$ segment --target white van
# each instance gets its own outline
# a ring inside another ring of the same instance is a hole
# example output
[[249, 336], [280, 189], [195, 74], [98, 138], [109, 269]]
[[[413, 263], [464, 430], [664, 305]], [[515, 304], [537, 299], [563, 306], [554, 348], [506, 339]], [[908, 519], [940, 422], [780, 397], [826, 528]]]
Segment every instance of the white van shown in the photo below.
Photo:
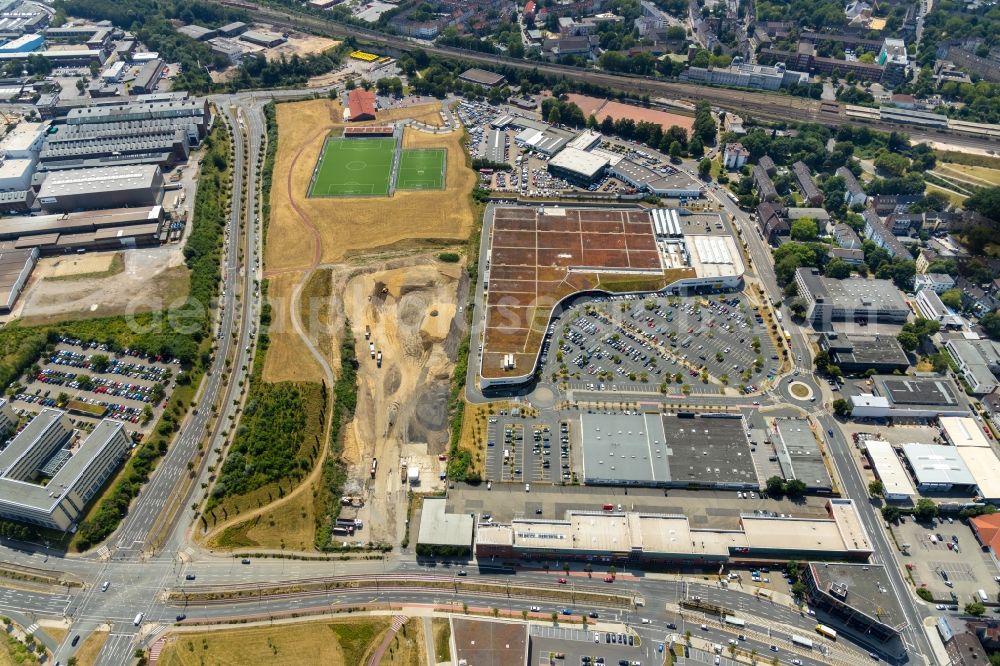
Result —
[[134, 626], [139, 626], [141, 623], [144, 617], [144, 613], [140, 612], [135, 617], [133, 621]]

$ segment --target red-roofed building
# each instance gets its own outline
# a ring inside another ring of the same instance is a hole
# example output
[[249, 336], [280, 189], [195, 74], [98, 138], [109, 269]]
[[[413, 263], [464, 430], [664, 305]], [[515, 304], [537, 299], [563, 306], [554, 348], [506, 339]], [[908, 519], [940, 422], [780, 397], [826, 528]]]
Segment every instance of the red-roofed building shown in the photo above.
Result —
[[524, 8], [524, 15], [526, 18], [534, 16], [536, 9], [536, 4], [534, 0], [528, 0]]
[[971, 518], [970, 524], [977, 539], [984, 548], [989, 548], [992, 552], [995, 558], [1000, 556], [1000, 513], [984, 515]]
[[369, 120], [374, 120], [376, 111], [375, 100], [375, 94], [356, 87], [356, 89], [350, 91], [348, 95], [348, 109], [349, 113], [348, 120], [353, 122]]

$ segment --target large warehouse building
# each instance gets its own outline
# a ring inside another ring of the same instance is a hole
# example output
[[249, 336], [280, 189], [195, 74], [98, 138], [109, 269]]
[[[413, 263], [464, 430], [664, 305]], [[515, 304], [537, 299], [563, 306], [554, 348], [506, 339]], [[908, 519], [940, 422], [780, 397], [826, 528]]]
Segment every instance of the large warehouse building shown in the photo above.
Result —
[[67, 415], [59, 410], [43, 409], [13, 440], [0, 454], [0, 517], [58, 530], [68, 530], [79, 518], [89, 501], [126, 457], [131, 443], [122, 423], [110, 420], [101, 421], [80, 444]]
[[36, 247], [31, 249], [14, 249], [0, 250], [0, 314], [9, 314], [24, 288], [37, 262], [39, 251]]
[[156, 206], [161, 202], [164, 189], [164, 180], [160, 168], [155, 165], [135, 165], [102, 167], [90, 169], [70, 169], [49, 173], [40, 186], [37, 199], [45, 213], [56, 213], [80, 210], [135, 206]]
[[884, 490], [883, 494], [886, 500], [903, 502], [910, 501], [914, 498], [916, 492], [904, 467], [891, 443], [885, 441], [872, 439], [864, 441], [863, 446], [868, 459], [877, 479], [882, 482]]
[[589, 485], [626, 485], [656, 487], [712, 487], [756, 489], [761, 486], [751, 459], [745, 424], [739, 415], [699, 416], [689, 415], [675, 416], [652, 412], [630, 415], [582, 414], [580, 418], [580, 433], [583, 456], [582, 480]]
[[14, 249], [28, 250], [36, 249], [42, 254], [62, 254], [83, 250], [112, 250], [159, 244], [164, 227], [165, 216], [162, 206], [102, 210], [46, 215], [14, 217], [5, 218], [0, 227], [0, 241], [10, 243]]
[[896, 418], [929, 420], [945, 416], [969, 416], [969, 407], [957, 386], [948, 378], [939, 376], [919, 377], [888, 375], [878, 375], [870, 378], [872, 393], [852, 396], [852, 416], [856, 418]]
[[957, 447], [930, 444], [910, 443], [902, 446], [906, 460], [921, 492], [970, 492], [976, 487], [976, 480], [962, 459]]
[[167, 99], [160, 101], [136, 102], [125, 104], [102, 106], [92, 106], [70, 109], [65, 122], [69, 125], [85, 125], [115, 123], [128, 123], [158, 120], [179, 119], [194, 127], [198, 136], [202, 138], [206, 135], [211, 124], [211, 113], [207, 100], [198, 98], [190, 99]]
[[722, 564], [752, 558], [788, 559], [803, 557], [839, 558], [866, 561], [873, 550], [853, 501], [848, 499], [831, 499], [827, 503], [828, 516], [823, 518], [804, 518], [743, 515], [736, 529], [694, 529], [685, 515], [623, 512], [568, 511], [564, 520], [536, 519], [515, 519], [510, 525], [480, 524], [476, 531], [476, 555], [479, 560], [520, 558], [533, 559], [579, 560], [631, 564], [674, 562], [705, 564]]

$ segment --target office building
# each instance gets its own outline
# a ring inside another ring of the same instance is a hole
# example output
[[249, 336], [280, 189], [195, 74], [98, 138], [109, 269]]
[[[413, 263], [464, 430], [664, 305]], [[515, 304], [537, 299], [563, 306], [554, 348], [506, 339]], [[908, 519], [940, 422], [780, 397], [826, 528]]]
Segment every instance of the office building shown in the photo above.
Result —
[[446, 510], [447, 498], [427, 498], [423, 501], [417, 541], [417, 554], [423, 556], [439, 554], [454, 557], [470, 555], [472, 550], [474, 523], [472, 515], [467, 513], [448, 513]]
[[955, 284], [955, 280], [950, 275], [941, 273], [917, 273], [914, 279], [914, 291], [919, 292], [924, 289], [929, 289], [939, 294], [954, 288]]
[[931, 289], [925, 288], [917, 292], [916, 304], [920, 314], [925, 318], [939, 322], [942, 328], [951, 328], [960, 329], [963, 324], [962, 318], [956, 314], [949, 308], [943, 304], [937, 292]]
[[967, 416], [970, 412], [963, 394], [951, 379], [936, 376], [918, 377], [887, 375], [876, 375], [871, 378], [872, 392], [851, 397], [853, 409], [852, 416], [859, 418], [902, 418], [908, 421], [919, 420], [932, 420], [944, 416]]
[[1000, 375], [1000, 343], [985, 339], [974, 340], [962, 339], [951, 339], [944, 344], [959, 368], [959, 373], [968, 385], [971, 391], [978, 396], [990, 393], [1000, 386], [997, 376]]
[[889, 280], [860, 278], [856, 277], [839, 280], [824, 277], [817, 269], [805, 267], [797, 269], [795, 279], [799, 290], [797, 294], [807, 302], [805, 317], [816, 327], [828, 327], [830, 322], [839, 321], [872, 322], [878, 321], [900, 323], [905, 322], [910, 311], [895, 285]]
[[909, 366], [909, 359], [893, 335], [873, 335], [827, 332], [820, 337], [819, 346], [828, 352], [831, 362], [847, 374], [858, 374], [873, 370], [879, 373], [886, 374], [905, 371]]
[[71, 422], [64, 412], [52, 409], [42, 409], [0, 455], [0, 517], [58, 530], [69, 530], [83, 513], [88, 503], [127, 456], [131, 443], [122, 423], [110, 420], [101, 421], [80, 444], [81, 436], [74, 432]]
[[808, 73], [785, 69], [784, 63], [778, 63], [774, 66], [739, 63], [726, 68], [714, 68], [690, 67], [679, 75], [681, 80], [692, 81], [713, 85], [739, 87], [766, 90], [776, 90], [794, 85], [800, 85], [808, 82]]
[[906, 618], [890, 578], [883, 565], [824, 562], [810, 562], [803, 570], [803, 579], [807, 587], [810, 607], [822, 614], [825, 622], [829, 615], [832, 626], [861, 635], [866, 642], [901, 656], [905, 655], [905, 648], [900, 642], [900, 634], [907, 626]]
[[44, 212], [51, 213], [68, 212], [78, 210], [117, 208], [132, 206], [156, 206], [162, 200], [164, 185], [162, 173], [157, 165], [132, 165], [103, 167], [88, 169], [70, 169], [48, 173], [38, 192], [38, 200]]

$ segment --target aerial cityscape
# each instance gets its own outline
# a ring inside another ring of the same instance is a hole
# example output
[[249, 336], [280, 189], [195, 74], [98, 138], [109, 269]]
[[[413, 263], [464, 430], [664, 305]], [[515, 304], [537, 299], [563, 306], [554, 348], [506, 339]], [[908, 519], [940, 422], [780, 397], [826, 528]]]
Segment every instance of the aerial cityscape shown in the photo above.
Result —
[[0, 0], [0, 621], [0, 665], [639, 666], [1000, 665], [1000, 16], [991, 2], [939, 0], [152, 0]]

